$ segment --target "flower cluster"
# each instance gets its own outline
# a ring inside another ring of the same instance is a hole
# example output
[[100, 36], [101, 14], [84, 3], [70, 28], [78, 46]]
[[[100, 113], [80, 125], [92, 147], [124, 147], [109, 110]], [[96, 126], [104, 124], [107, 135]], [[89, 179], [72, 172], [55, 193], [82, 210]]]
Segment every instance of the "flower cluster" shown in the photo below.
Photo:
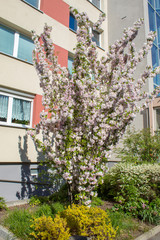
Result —
[[[145, 57], [152, 45], [156, 33], [151, 32], [141, 50], [137, 53], [133, 42], [143, 21], [142, 19], [136, 22], [132, 28], [124, 29], [124, 36], [118, 41], [111, 46], [107, 55], [98, 60], [96, 49], [96, 45], [92, 40], [92, 35], [90, 32], [91, 23], [88, 17], [85, 13], [80, 13], [75, 9], [71, 9], [77, 21], [77, 44], [75, 50], [72, 76], [69, 72], [67, 68], [60, 66], [54, 53], [53, 43], [50, 37], [51, 28], [46, 25], [40, 37], [33, 32], [33, 38], [36, 48], [33, 55], [34, 64], [38, 73], [40, 80], [40, 85], [43, 91], [43, 101], [44, 111], [40, 114], [41, 121], [36, 127], [35, 133], [31, 134], [38, 146], [42, 148], [46, 159], [68, 183], [71, 193], [76, 193], [80, 200], [88, 202], [89, 198], [96, 195], [95, 188], [107, 170], [106, 163], [110, 156], [113, 147], [118, 141], [125, 131], [127, 125], [131, 123], [134, 118], [136, 113], [141, 109], [137, 104], [142, 100], [147, 97], [147, 104], [151, 99], [142, 89], [149, 77], [154, 77], [159, 71], [159, 67], [153, 70], [148, 66], [135, 84], [134, 73], [137, 65]], [[93, 28], [99, 27], [104, 19], [103, 14]], [[41, 132], [44, 140], [42, 142], [35, 136]], [[158, 92], [154, 91], [154, 95]]]

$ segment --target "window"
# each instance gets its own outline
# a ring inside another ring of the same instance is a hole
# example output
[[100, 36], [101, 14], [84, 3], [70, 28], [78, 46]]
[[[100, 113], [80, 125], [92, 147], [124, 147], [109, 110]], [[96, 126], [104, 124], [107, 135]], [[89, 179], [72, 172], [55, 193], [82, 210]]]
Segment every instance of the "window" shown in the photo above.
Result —
[[39, 169], [37, 168], [31, 168], [30, 171], [32, 179], [35, 180], [38, 178]]
[[92, 41], [96, 43], [96, 45], [100, 47], [100, 33], [94, 30], [92, 30], [93, 38], [92, 36]]
[[155, 110], [154, 108], [154, 114], [155, 124], [155, 128], [154, 126], [155, 131], [156, 131], [160, 130], [160, 108], [156, 108]]
[[40, 8], [39, 4], [40, 6], [40, 0], [23, 0], [28, 3], [34, 7], [38, 8], [39, 9]]
[[[149, 23], [150, 31], [156, 31], [157, 33], [157, 35], [154, 41], [153, 46], [151, 51], [152, 53], [152, 64], [153, 68], [154, 68], [160, 65], [160, 1], [158, 0], [148, 0], [148, 5]], [[160, 74], [158, 74], [154, 79], [154, 87], [159, 86], [160, 84]]]
[[94, 5], [98, 8], [100, 9], [101, 7], [100, 3], [101, 5], [100, 0], [91, 0], [89, 1], [93, 3], [93, 5]]
[[69, 24], [69, 28], [72, 30], [76, 32], [77, 30], [77, 22], [73, 14], [71, 13], [70, 12]]
[[33, 99], [28, 98], [24, 97], [21, 97], [17, 95], [9, 94], [4, 92], [0, 92], [0, 124], [3, 125], [21, 126], [24, 127], [24, 126], [31, 127], [32, 123], [32, 115], [33, 103]]
[[0, 25], [0, 35], [1, 39], [0, 44], [0, 52], [2, 52], [7, 54], [25, 61], [28, 62], [32, 63], [32, 52], [34, 48], [34, 44], [32, 40], [25, 36], [9, 28], [2, 25]]
[[72, 57], [68, 57], [68, 67], [70, 74], [72, 74], [73, 64], [73, 58]]

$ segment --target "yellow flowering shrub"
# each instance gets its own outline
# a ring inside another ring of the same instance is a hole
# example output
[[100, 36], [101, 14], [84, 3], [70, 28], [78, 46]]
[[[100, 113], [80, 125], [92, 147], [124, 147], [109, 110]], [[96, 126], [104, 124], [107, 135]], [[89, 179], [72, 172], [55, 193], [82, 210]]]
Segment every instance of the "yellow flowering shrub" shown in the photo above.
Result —
[[50, 216], [48, 217], [44, 216], [37, 218], [34, 219], [32, 224], [31, 227], [33, 229], [33, 233], [32, 231], [31, 236], [34, 238], [32, 239], [45, 240], [68, 240], [70, 236], [71, 236], [69, 232], [69, 228], [67, 227], [67, 223], [65, 219], [63, 219], [58, 215], [55, 216], [54, 221]]
[[89, 207], [81, 205], [74, 205], [71, 207], [69, 206], [68, 208], [60, 213], [60, 216], [65, 219], [66, 219], [67, 223], [67, 225], [70, 229], [71, 234], [74, 235], [78, 235], [92, 237], [93, 240], [110, 240], [114, 239], [116, 234], [116, 230], [113, 229], [112, 225], [107, 213], [103, 210], [97, 207]]

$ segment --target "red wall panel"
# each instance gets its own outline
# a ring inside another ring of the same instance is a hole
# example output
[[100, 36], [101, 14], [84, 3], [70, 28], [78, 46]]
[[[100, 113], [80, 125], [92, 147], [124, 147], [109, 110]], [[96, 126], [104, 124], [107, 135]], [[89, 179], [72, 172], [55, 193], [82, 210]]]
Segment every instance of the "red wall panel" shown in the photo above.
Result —
[[55, 44], [54, 43], [55, 50], [55, 54], [58, 58], [58, 63], [62, 66], [68, 67], [68, 51], [65, 49]]
[[37, 94], [34, 99], [33, 106], [33, 116], [32, 127], [34, 128], [36, 124], [38, 124], [40, 120], [40, 113], [44, 108], [42, 104], [42, 95], [39, 95]]
[[[39, 95], [37, 94], [34, 99], [33, 108], [33, 120], [32, 127], [36, 127], [34, 126], [39, 123], [40, 119], [40, 113], [44, 108], [42, 104], [42, 95]], [[67, 68], [68, 64], [68, 51], [54, 44], [55, 50], [55, 55], [58, 56], [58, 63], [62, 66], [66, 66]]]
[[52, 18], [56, 20], [66, 26], [69, 27], [69, 5], [67, 4], [62, 0], [41, 0], [41, 4], [40, 9], [41, 10], [46, 14]]

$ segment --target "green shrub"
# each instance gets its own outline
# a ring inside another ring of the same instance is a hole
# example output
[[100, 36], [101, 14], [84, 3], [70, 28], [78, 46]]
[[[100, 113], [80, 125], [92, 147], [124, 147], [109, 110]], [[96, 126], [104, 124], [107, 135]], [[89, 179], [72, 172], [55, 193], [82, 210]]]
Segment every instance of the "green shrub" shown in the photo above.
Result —
[[40, 202], [39, 197], [35, 196], [32, 196], [29, 200], [29, 204], [32, 206], [36, 206], [41, 204], [41, 200]]
[[70, 229], [71, 234], [74, 235], [78, 235], [92, 237], [93, 240], [109, 240], [114, 239], [114, 238], [116, 234], [116, 230], [113, 229], [112, 225], [107, 213], [101, 209], [97, 207], [89, 207], [91, 208], [81, 205], [74, 205], [71, 207], [69, 206], [68, 208], [60, 213], [60, 216], [65, 219], [66, 219], [67, 223], [67, 225]]
[[59, 201], [64, 203], [68, 202], [68, 189], [67, 184], [63, 184], [59, 190], [60, 191], [58, 191], [54, 193], [50, 196], [49, 197], [50, 202], [59, 202]]
[[33, 230], [33, 232], [29, 235], [31, 235], [33, 239], [44, 240], [68, 240], [70, 236], [69, 229], [67, 226], [66, 220], [61, 218], [59, 215], [56, 215], [55, 219], [54, 217], [54, 221], [51, 217], [42, 216], [33, 220], [31, 227]]
[[52, 212], [54, 215], [58, 213], [58, 212], [62, 212], [64, 210], [64, 206], [60, 203], [58, 202], [54, 202], [56, 203], [52, 203], [51, 206]]
[[101, 186], [101, 194], [102, 198], [107, 200], [111, 199], [117, 203], [115, 206], [115, 210], [122, 210], [128, 213], [145, 221], [152, 223], [158, 223], [160, 214], [160, 165], [156, 164], [147, 164], [137, 165], [126, 163], [121, 163], [116, 165], [111, 169], [109, 171], [105, 177], [104, 182]]
[[3, 197], [0, 197], [0, 210], [4, 209], [8, 209], [7, 208], [5, 201]]
[[9, 213], [7, 217], [4, 221], [4, 225], [9, 228], [10, 231], [14, 233], [17, 237], [24, 240], [28, 239], [28, 237], [31, 232], [31, 228], [30, 228], [32, 216], [30, 212], [27, 210], [23, 210], [17, 209]]
[[91, 205], [92, 207], [97, 206], [101, 206], [103, 204], [103, 200], [102, 202], [101, 198], [97, 197], [95, 197], [93, 198], [92, 199]]
[[123, 143], [123, 147], [121, 148], [116, 149], [117, 156], [123, 161], [141, 164], [142, 163], [147, 163], [145, 162], [152, 163], [157, 163], [160, 159], [160, 134], [156, 134], [153, 136], [150, 131], [150, 129], [144, 129], [140, 131], [135, 131], [135, 129], [131, 130], [133, 131], [129, 130], [128, 131], [124, 138]]
[[53, 216], [53, 212], [51, 206], [47, 204], [42, 204], [44, 205], [39, 206], [36, 210], [34, 214], [34, 216], [38, 218], [39, 217], [43, 216], [44, 215], [48, 217], [49, 216]]

